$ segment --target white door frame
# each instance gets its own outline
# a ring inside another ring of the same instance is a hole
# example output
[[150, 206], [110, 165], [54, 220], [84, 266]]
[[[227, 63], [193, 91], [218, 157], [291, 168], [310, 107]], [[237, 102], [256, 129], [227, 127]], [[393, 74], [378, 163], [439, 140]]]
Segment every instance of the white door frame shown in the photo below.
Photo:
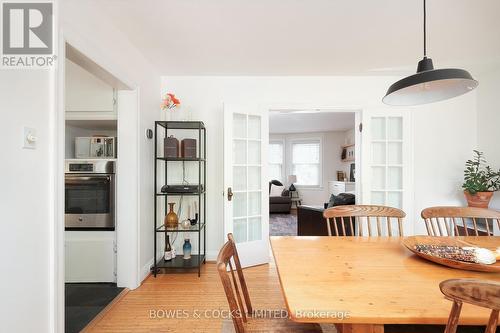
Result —
[[[279, 110], [284, 112], [288, 111], [305, 110], [321, 110], [322, 112], [345, 113], [355, 113], [355, 153], [356, 175], [355, 191], [356, 201], [358, 204], [362, 202], [362, 189], [363, 175], [361, 166], [362, 164], [362, 136], [359, 129], [363, 118], [363, 108], [357, 105], [333, 106], [313, 104], [293, 103], [289, 104], [286, 103], [282, 104], [269, 104], [262, 106], [266, 111], [268, 115], [272, 111]], [[269, 195], [267, 195], [267, 205], [269, 205]]]
[[[58, 21], [56, 27], [58, 64], [53, 76], [54, 98], [54, 118], [51, 120], [54, 146], [53, 157], [53, 181], [54, 185], [53, 194], [55, 200], [54, 205], [54, 225], [52, 238], [53, 244], [50, 255], [51, 263], [53, 267], [51, 280], [54, 284], [50, 286], [51, 302], [50, 306], [51, 318], [51, 325], [50, 330], [54, 332], [64, 332], [64, 303], [65, 275], [64, 258], [65, 254], [64, 247], [65, 232], [64, 221], [64, 189], [65, 133], [65, 61], [66, 43], [70, 44], [107, 70], [114, 76], [137, 93], [137, 101], [139, 97], [139, 88], [131, 81], [126, 79], [127, 75], [116, 68], [112, 60], [103, 55], [101, 50], [93, 45], [89, 44], [87, 40], [71, 29], [62, 30]], [[140, 261], [139, 257], [140, 243], [139, 232], [140, 210], [139, 201], [136, 199], [137, 210], [136, 223], [123, 228], [116, 227], [117, 239], [123, 239], [122, 246], [117, 245], [117, 272], [123, 272], [122, 277], [118, 276], [118, 285], [133, 289], [140, 285]], [[140, 138], [139, 120], [137, 123], [136, 153], [139, 157]], [[139, 193], [140, 170], [138, 164], [132, 172], [137, 177], [137, 193]], [[139, 106], [137, 102], [134, 116], [137, 121], [139, 114]], [[116, 178], [120, 179], [119, 168], [118, 166]], [[59, 19], [56, 6], [56, 20]], [[117, 123], [120, 127], [120, 114]], [[117, 216], [121, 215], [117, 210]]]

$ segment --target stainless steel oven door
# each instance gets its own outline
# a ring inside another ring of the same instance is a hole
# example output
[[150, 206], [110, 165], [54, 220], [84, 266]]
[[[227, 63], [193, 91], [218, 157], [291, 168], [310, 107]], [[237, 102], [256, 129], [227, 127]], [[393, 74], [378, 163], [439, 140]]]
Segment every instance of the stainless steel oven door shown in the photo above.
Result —
[[65, 226], [67, 230], [88, 229], [98, 229], [113, 230], [115, 226], [114, 201], [115, 191], [114, 174], [65, 174]]

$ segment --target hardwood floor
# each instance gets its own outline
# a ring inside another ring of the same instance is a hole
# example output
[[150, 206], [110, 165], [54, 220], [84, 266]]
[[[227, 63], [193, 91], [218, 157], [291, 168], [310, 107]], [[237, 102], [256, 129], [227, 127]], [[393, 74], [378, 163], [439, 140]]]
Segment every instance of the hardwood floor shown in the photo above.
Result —
[[[85, 332], [220, 332], [222, 325], [221, 310], [228, 311], [228, 305], [214, 263], [207, 263], [202, 270], [202, 276], [198, 278], [196, 272], [160, 274], [156, 278], [149, 276], [140, 287], [129, 292], [114, 305], [98, 322], [94, 324]], [[260, 310], [268, 310], [285, 309], [277, 274], [274, 264], [270, 264], [246, 269], [244, 271], [253, 307]], [[164, 318], [151, 318], [149, 314], [155, 314]], [[172, 314], [174, 310], [178, 310], [177, 315]], [[195, 313], [201, 316], [195, 318]], [[168, 314], [172, 318], [165, 318]]]

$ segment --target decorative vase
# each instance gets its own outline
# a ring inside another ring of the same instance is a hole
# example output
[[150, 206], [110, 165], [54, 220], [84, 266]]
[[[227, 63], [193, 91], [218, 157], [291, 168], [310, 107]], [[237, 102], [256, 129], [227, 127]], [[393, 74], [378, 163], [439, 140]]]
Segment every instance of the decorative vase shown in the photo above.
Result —
[[182, 228], [185, 229], [189, 229], [191, 227], [191, 223], [189, 219], [186, 219], [182, 221], [181, 224]]
[[166, 228], [169, 229], [177, 228], [178, 224], [178, 217], [176, 213], [174, 211], [174, 207], [175, 203], [168, 203], [169, 207], [169, 212], [166, 216], [164, 222]]
[[177, 107], [168, 110], [167, 112], [171, 121], [186, 121], [190, 120], [190, 115], [187, 109], [182, 107], [177, 106]]
[[191, 251], [192, 247], [189, 238], [186, 238], [183, 247], [183, 259], [187, 259], [186, 260], [191, 258]]
[[464, 193], [468, 203], [468, 207], [488, 208], [489, 204], [490, 201], [494, 193], [495, 192], [478, 192], [473, 195], [466, 190]]

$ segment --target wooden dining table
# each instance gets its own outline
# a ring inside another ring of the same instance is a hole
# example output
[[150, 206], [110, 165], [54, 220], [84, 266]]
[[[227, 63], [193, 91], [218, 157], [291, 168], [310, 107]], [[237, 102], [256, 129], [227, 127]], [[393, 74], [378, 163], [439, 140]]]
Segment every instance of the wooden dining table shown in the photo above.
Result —
[[[405, 248], [400, 237], [295, 237], [277, 236], [271, 238], [271, 244], [287, 309], [291, 320], [298, 322], [333, 323], [341, 332], [384, 332], [384, 324], [446, 324], [453, 303], [445, 298], [439, 288], [439, 283], [444, 280], [455, 278], [475, 278], [485, 280], [500, 281], [500, 273], [473, 272], [446, 267], [420, 258]], [[487, 325], [490, 311], [464, 303], [460, 320], [461, 325]], [[486, 237], [457, 237], [468, 243], [494, 249], [500, 245], [500, 237]]]

